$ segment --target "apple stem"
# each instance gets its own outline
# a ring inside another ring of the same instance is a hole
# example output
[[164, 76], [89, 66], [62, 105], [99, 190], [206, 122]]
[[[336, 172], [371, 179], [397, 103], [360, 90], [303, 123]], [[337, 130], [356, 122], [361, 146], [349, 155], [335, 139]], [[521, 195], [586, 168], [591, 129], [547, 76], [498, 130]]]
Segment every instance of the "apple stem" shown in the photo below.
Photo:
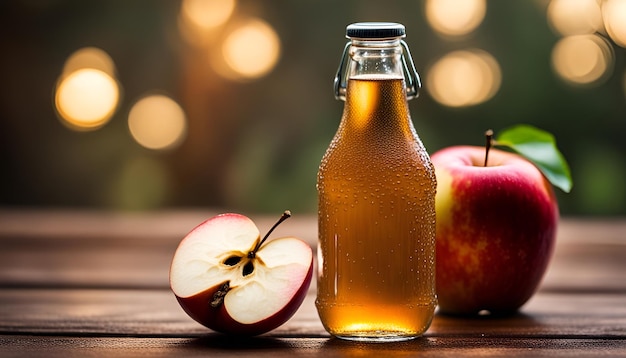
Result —
[[486, 168], [488, 161], [488, 157], [489, 151], [491, 148], [493, 144], [493, 139], [494, 131], [490, 129], [485, 132], [486, 141], [485, 146], [486, 150], [485, 151], [485, 156], [484, 165]]
[[291, 216], [291, 212], [288, 210], [286, 210], [279, 219], [270, 229], [260, 242], [256, 245], [254, 249], [248, 253], [248, 258], [254, 258], [256, 254], [256, 253], [276, 227]]

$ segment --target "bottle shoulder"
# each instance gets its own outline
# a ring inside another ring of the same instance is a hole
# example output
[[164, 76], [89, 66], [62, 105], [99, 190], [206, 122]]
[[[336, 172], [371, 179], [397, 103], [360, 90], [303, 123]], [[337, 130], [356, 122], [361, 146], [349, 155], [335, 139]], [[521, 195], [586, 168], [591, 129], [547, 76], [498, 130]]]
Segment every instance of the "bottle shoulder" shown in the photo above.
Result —
[[323, 157], [320, 166], [320, 170], [327, 170], [359, 172], [365, 172], [378, 171], [380, 176], [393, 175], [410, 171], [421, 171], [427, 176], [434, 176], [434, 167], [426, 150], [419, 139], [409, 140], [393, 143], [360, 142], [351, 138], [344, 138], [339, 132], [332, 140]]

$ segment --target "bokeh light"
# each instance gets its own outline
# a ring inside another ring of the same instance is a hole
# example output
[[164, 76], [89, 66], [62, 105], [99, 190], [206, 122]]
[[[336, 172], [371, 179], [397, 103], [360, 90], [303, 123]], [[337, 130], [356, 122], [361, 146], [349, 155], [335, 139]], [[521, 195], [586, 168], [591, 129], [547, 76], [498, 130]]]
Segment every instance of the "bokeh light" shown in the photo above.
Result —
[[108, 74], [111, 78], [116, 78], [116, 71], [114, 62], [110, 56], [104, 50], [94, 47], [85, 47], [74, 52], [66, 61], [63, 69], [62, 78], [78, 70], [86, 68], [96, 69]]
[[602, 7], [602, 13], [606, 29], [608, 34], [615, 43], [622, 47], [626, 47], [626, 0], [605, 0]]
[[220, 72], [227, 77], [237, 77], [240, 79], [252, 79], [262, 77], [272, 70], [280, 58], [281, 46], [280, 40], [274, 29], [267, 23], [259, 19], [250, 19], [236, 26], [231, 32], [227, 34], [222, 45], [222, 52], [223, 60], [228, 69], [232, 73]]
[[183, 38], [192, 45], [200, 47], [206, 46], [210, 41], [215, 38], [216, 30], [227, 23], [234, 13], [237, 4], [236, 0], [182, 0], [181, 7], [178, 19], [179, 30]]
[[73, 72], [61, 79], [57, 87], [55, 97], [55, 103], [56, 109], [63, 122], [71, 128], [78, 130], [91, 130], [99, 128], [108, 122], [117, 108], [119, 100], [119, 87], [115, 79], [106, 73], [100, 70], [89, 68], [84, 68]]
[[483, 21], [486, 11], [486, 0], [465, 0], [461, 1], [455, 0], [427, 0], [425, 4], [425, 12], [427, 20], [431, 27], [440, 34], [452, 36], [466, 35], [475, 29]]
[[214, 28], [224, 24], [232, 14], [235, 8], [236, 4], [235, 0], [183, 0], [181, 7], [181, 16], [199, 28], [208, 29]]
[[146, 148], [158, 150], [169, 149], [173, 148], [180, 144], [186, 135], [187, 127], [187, 120], [183, 109], [172, 99], [164, 95], [151, 95], [141, 99], [134, 104], [129, 113], [128, 120], [129, 129], [133, 138], [141, 145]]
[[597, 84], [612, 74], [614, 61], [614, 56], [613, 49], [606, 39], [598, 35], [577, 35], [561, 38], [554, 47], [552, 53], [552, 66], [554, 70], [562, 79], [571, 84], [580, 85], [586, 85]]
[[427, 73], [427, 88], [432, 97], [438, 102], [446, 106], [455, 107], [471, 106], [485, 102], [494, 96], [500, 88], [501, 82], [501, 72], [499, 64], [493, 56], [484, 51], [475, 49], [473, 50], [464, 50], [451, 52], [437, 61]]
[[595, 33], [603, 28], [602, 14], [600, 5], [597, 0], [552, 0], [548, 6], [547, 11], [548, 22], [553, 29], [559, 34], [564, 36]]

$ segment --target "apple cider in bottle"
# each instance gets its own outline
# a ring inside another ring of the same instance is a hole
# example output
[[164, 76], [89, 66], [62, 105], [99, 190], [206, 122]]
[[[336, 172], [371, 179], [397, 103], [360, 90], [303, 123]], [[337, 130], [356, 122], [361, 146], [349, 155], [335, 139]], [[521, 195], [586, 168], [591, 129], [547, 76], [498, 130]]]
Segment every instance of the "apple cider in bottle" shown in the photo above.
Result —
[[347, 26], [346, 34], [349, 39], [335, 82], [335, 92], [338, 99], [345, 100], [344, 112], [338, 130], [322, 160], [317, 178], [319, 239], [318, 248], [318, 280], [316, 306], [325, 329], [336, 337], [355, 340], [393, 341], [410, 339], [421, 335], [430, 325], [436, 304], [435, 285], [435, 205], [436, 181], [432, 163], [412, 124], [407, 100], [416, 97], [420, 84], [405, 42], [404, 25], [392, 23], [358, 23]]

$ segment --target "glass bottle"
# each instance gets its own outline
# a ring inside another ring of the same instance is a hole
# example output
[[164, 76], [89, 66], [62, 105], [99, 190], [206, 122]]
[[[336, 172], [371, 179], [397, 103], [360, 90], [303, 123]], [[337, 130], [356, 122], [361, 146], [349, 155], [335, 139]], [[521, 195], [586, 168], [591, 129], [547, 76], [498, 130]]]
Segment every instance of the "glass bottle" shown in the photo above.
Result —
[[336, 337], [355, 340], [393, 341], [410, 339], [421, 335], [430, 325], [436, 304], [435, 285], [435, 204], [436, 182], [433, 165], [412, 124], [407, 100], [418, 96], [420, 81], [403, 38], [405, 34], [404, 25], [394, 23], [357, 23], [347, 26], [346, 34], [349, 39], [335, 81], [335, 96], [345, 101], [344, 112], [338, 129], [321, 162], [317, 178], [318, 200], [318, 289], [316, 305], [321, 320], [326, 330]]

